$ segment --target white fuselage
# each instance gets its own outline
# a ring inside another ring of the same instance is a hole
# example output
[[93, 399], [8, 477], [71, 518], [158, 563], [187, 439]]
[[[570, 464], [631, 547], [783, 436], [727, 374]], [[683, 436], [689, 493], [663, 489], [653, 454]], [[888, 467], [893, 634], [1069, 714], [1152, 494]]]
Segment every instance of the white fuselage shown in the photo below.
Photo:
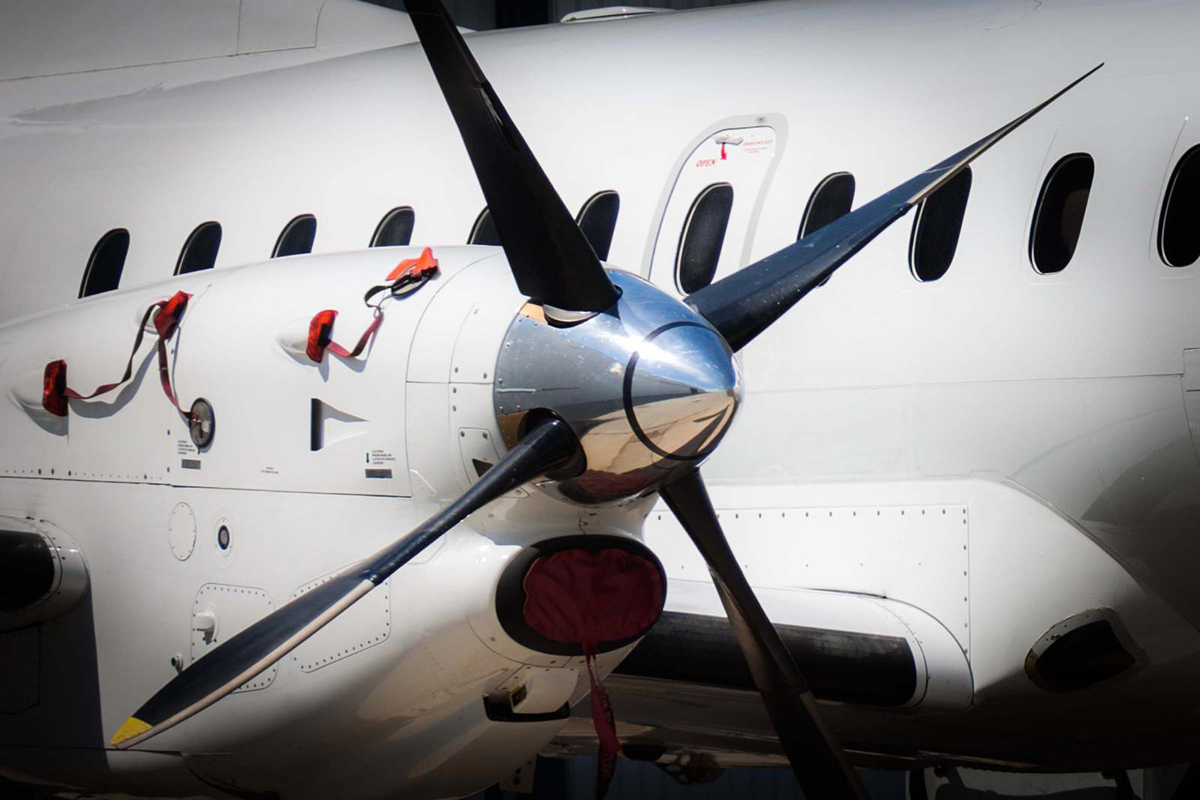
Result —
[[[852, 752], [1068, 769], [1193, 760], [1200, 735], [1189, 712], [1200, 699], [1191, 674], [1200, 662], [1200, 598], [1191, 569], [1200, 507], [1200, 378], [1184, 352], [1200, 346], [1200, 266], [1169, 268], [1158, 255], [1157, 231], [1166, 183], [1179, 157], [1198, 143], [1200, 6], [1185, 2], [1108, 4], [1005, 2], [778, 3], [471, 36], [468, 43], [569, 209], [610, 188], [622, 199], [609, 261], [670, 289], [681, 216], [706, 178], [700, 150], [720, 131], [750, 130], [770, 161], [714, 163], [712, 176], [733, 184], [736, 198], [718, 277], [793, 242], [810, 192], [826, 174], [853, 172], [857, 207], [1010, 119], [1102, 60], [1106, 67], [978, 161], [955, 258], [942, 279], [920, 284], [907, 266], [911, 216], [894, 225], [743, 353], [746, 399], [738, 422], [704, 472], [732, 544], [776, 623], [901, 631], [924, 650], [922, 692], [905, 710], [832, 706], [829, 719]], [[180, 397], [212, 400], [222, 440], [198, 471], [179, 468], [189, 446], [182, 421], [162, 396], [149, 347], [136, 387], [52, 432], [7, 397], [0, 415], [0, 517], [44, 519], [72, 535], [86, 556], [92, 589], [78, 609], [37, 634], [0, 633], [0, 647], [41, 658], [40, 699], [0, 723], [0, 773], [110, 792], [131, 784], [195, 794], [197, 781], [318, 796], [350, 775], [372, 777], [366, 795], [454, 796], [494, 782], [552, 740], [559, 723], [538, 723], [511, 734], [476, 718], [478, 698], [528, 668], [570, 668], [488, 639], [496, 574], [522, 543], [581, 530], [642, 536], [671, 579], [667, 609], [721, 615], [702, 563], [671, 518], [642, 504], [590, 514], [534, 493], [497, 502], [390, 581], [389, 595], [351, 621], [349, 637], [390, 629], [384, 641], [316, 670], [286, 658], [269, 686], [239, 694], [162, 736], [151, 752], [99, 750], [126, 715], [174, 674], [170, 658], [205, 652], [188, 623], [207, 585], [261, 591], [238, 612], [250, 620], [420, 521], [471, 481], [460, 430], [493, 432], [494, 355], [521, 300], [496, 250], [459, 250], [485, 201], [420, 47], [402, 46], [241, 72], [229, 65], [262, 55], [81, 74], [0, 81], [0, 382], [6, 393], [53, 358], [67, 358], [80, 389], [116, 378], [145, 305], [185, 288], [198, 299], [172, 355]], [[364, 250], [381, 216], [401, 204], [415, 209], [414, 243], [445, 254], [440, 282], [393, 307], [364, 370], [300, 365], [276, 343], [283, 326], [323, 308], [340, 309], [338, 340], [351, 343], [369, 319], [360, 295], [411, 250]], [[1112, 609], [1139, 653], [1134, 675], [1078, 693], [1043, 692], [1024, 672], [1029, 647], [1061, 620], [1094, 608]], [[1064, 272], [1042, 276], [1029, 263], [1029, 233], [1039, 190], [1052, 164], [1081, 151], [1097, 165], [1077, 250]], [[629, 724], [710, 734], [716, 751], [770, 730], [757, 708], [714, 721], [629, 696], [625, 714], [617, 681], [617, 715]], [[117, 294], [76, 300], [91, 247], [112, 228], [128, 228], [131, 244]], [[187, 234], [208, 219], [224, 227], [216, 270], [171, 278]], [[318, 218], [314, 255], [262, 263], [287, 220], [307, 212]], [[309, 448], [312, 399], [335, 408], [326, 449]], [[179, 559], [178, 504], [192, 513], [195, 548]], [[221, 523], [235, 531], [229, 555], [212, 544]], [[392, 470], [387, 481], [363, 477], [364, 465]]]

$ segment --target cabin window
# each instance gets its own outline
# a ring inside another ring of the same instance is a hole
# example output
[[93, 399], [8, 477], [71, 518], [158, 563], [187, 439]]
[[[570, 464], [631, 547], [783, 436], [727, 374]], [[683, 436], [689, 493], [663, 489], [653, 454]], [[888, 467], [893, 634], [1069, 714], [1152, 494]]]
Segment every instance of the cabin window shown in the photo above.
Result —
[[471, 230], [467, 243], [474, 245], [500, 245], [501, 241], [489, 208], [485, 207], [478, 216]]
[[1030, 257], [1035, 270], [1043, 274], [1057, 273], [1063, 270], [1071, 260], [1079, 239], [1094, 174], [1094, 162], [1091, 156], [1081, 153], [1067, 155], [1053, 166], [1044, 182], [1036, 207], [1030, 241]]
[[850, 212], [852, 206], [856, 185], [854, 177], [849, 172], [838, 172], [830, 175], [823, 179], [814, 190], [807, 204], [797, 235], [798, 240], [816, 231]]
[[1159, 233], [1159, 252], [1163, 261], [1171, 267], [1184, 267], [1192, 265], [1200, 258], [1200, 145], [1189, 150], [1178, 162], [1169, 182], [1160, 216]]
[[678, 288], [685, 294], [691, 294], [710, 284], [716, 272], [732, 206], [734, 194], [732, 186], [728, 183], [712, 184], [701, 191], [691, 206], [684, 224], [676, 257], [676, 272]]
[[272, 253], [273, 258], [311, 253], [315, 239], [317, 224], [316, 218], [310, 214], [305, 214], [296, 217], [287, 223], [279, 236]]
[[180, 275], [214, 268], [222, 237], [222, 229], [220, 224], [214, 221], [203, 223], [191, 232], [181, 251], [174, 274]]
[[968, 200], [972, 181], [972, 170], [968, 166], [923, 200], [918, 207], [911, 234], [909, 254], [910, 268], [917, 279], [923, 282], [935, 281], [942, 277], [950, 267], [955, 253]]
[[369, 247], [400, 246], [406, 246], [410, 244], [415, 222], [415, 212], [411, 207], [404, 206], [391, 209], [380, 221], [375, 230]]
[[130, 242], [130, 233], [124, 228], [109, 231], [102, 236], [94, 247], [88, 261], [79, 292], [79, 298], [87, 297], [118, 289]]
[[584, 203], [577, 218], [577, 224], [600, 260], [607, 260], [614, 232], [620, 205], [619, 195], [615, 191], [607, 190], [595, 194]]

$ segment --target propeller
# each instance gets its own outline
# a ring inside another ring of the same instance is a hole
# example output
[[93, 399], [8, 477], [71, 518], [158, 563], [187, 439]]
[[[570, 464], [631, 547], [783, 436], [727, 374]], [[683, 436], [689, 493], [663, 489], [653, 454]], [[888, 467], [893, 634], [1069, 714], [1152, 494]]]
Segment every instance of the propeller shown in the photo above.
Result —
[[[574, 307], [528, 289], [527, 269], [541, 269], [543, 281], [564, 274], [569, 263], [575, 271], [583, 270], [582, 246], [552, 266], [535, 255], [566, 242], [587, 244], [473, 58], [440, 0], [406, 0], [417, 33], [457, 123], [497, 223], [500, 238], [521, 290], [555, 307], [600, 310], [601, 303], [585, 306], [583, 297], [574, 299]], [[840, 745], [823, 722], [810, 689], [754, 595], [726, 541], [698, 471], [694, 469], [660, 487], [660, 493], [705, 558], [763, 700], [798, 780], [810, 797], [865, 798], [864, 791]], [[989, 148], [1096, 70], [1098, 66], [1039, 105], [988, 136], [873, 201], [777, 253], [691, 295], [686, 301], [737, 351], [772, 324], [805, 295], [898, 218], [946, 183]], [[600, 294], [599, 278], [586, 292], [589, 299]], [[590, 280], [594, 268], [589, 259], [586, 269]], [[531, 240], [540, 240], [539, 248], [530, 247]]]
[[795, 243], [693, 293], [685, 301], [720, 332], [735, 353], [768, 328], [810, 291], [816, 287], [890, 225], [948, 182], [986, 151], [1050, 104], [1102, 67], [1101, 63], [1041, 103], [992, 133], [850, 213], [804, 237]]
[[555, 311], [588, 313], [603, 311], [612, 306], [618, 295], [595, 252], [563, 203], [464, 42], [455, 25], [438, 0], [406, 0], [407, 11], [458, 128], [479, 181], [508, 262], [520, 291], [548, 308], [552, 318]]
[[110, 740], [112, 745], [123, 750], [144, 741], [202, 711], [259, 674], [309, 638], [473, 512], [516, 487], [572, 461], [578, 454], [578, 441], [568, 425], [550, 417], [535, 428], [459, 498], [430, 519], [376, 553], [346, 569], [328, 581], [292, 601], [242, 631], [182, 671], [132, 715]]
[[[613, 397], [578, 397], [568, 392], [572, 410], [613, 402], [629, 419], [631, 443], [621, 457], [659, 476], [655, 485], [705, 559], [782, 747], [807, 795], [824, 798], [862, 798], [866, 795], [842, 748], [823, 721], [810, 688], [759, 603], [726, 540], [697, 467], [717, 444], [741, 394], [730, 351], [740, 350], [886, 228], [1015, 129], [1096, 70], [1091, 71], [1007, 125], [869, 203], [782, 250], [689, 296], [687, 309], [648, 284], [613, 273], [627, 292], [622, 295], [562, 202], [438, 0], [407, 0], [408, 12], [455, 121], [481, 185], [517, 287], [555, 320], [582, 323], [555, 329], [556, 340], [539, 353], [539, 366], [548, 374], [579, 372], [585, 339], [600, 330], [621, 335], [601, 338], [608, 343], [629, 341], [635, 352], [613, 379], [621, 387]], [[139, 709], [112, 738], [114, 746], [128, 748], [190, 717], [254, 677], [312, 635], [468, 515], [515, 487], [587, 456], [588, 425], [574, 426], [556, 417], [548, 417], [512, 446], [508, 454], [450, 506], [395, 542], [252, 625], [183, 671]], [[709, 418], [690, 418], [706, 392], [721, 399], [720, 431], [698, 430], [707, 444], [697, 453], [676, 443], [669, 453], [656, 444]], [[625, 497], [644, 490], [640, 476], [591, 466], [594, 488], [631, 486]], [[618, 314], [597, 314], [619, 304], [634, 305], [633, 295], [648, 299], [629, 316], [658, 326], [635, 337]], [[686, 401], [660, 391], [666, 385], [689, 389]], [[720, 376], [711, 387], [687, 383], [698, 375]], [[657, 375], [653, 353], [660, 351], [669, 371]], [[606, 417], [609, 431], [622, 424], [620, 413]], [[657, 440], [649, 439], [639, 420], [652, 423]], [[634, 454], [633, 430], [646, 452]], [[698, 357], [706, 369], [685, 369]], [[640, 362], [638, 349], [654, 343]]]

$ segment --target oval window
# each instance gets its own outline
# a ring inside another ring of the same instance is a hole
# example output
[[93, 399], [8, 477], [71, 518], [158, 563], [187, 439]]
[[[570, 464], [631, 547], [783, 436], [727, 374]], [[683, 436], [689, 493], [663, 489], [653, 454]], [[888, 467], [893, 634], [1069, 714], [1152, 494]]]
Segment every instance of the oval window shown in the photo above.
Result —
[[935, 281], [943, 276], [951, 265], [956, 249], [972, 183], [972, 170], [968, 166], [923, 200], [918, 207], [911, 234], [909, 257], [911, 271], [916, 278], [923, 282]]
[[287, 223], [280, 235], [272, 253], [273, 258], [311, 253], [315, 238], [317, 222], [314, 216], [310, 214], [305, 214], [296, 217]]
[[98, 241], [89, 258], [81, 284], [78, 297], [82, 298], [118, 289], [130, 242], [130, 233], [124, 228], [107, 231]]
[[681, 235], [676, 258], [676, 283], [683, 294], [690, 294], [710, 284], [716, 272], [732, 206], [734, 194], [732, 186], [726, 183], [709, 185], [700, 192], [689, 210]]
[[201, 224], [190, 234], [181, 251], [175, 270], [174, 275], [185, 274], [213, 268], [217, 257], [222, 237], [222, 229], [220, 224], [214, 221]]
[[398, 246], [406, 246], [410, 244], [415, 222], [415, 211], [410, 207], [404, 206], [392, 209], [381, 219], [375, 230], [370, 243], [369, 247]]
[[1200, 145], [1192, 148], [1180, 159], [1173, 172], [1165, 195], [1160, 219], [1158, 239], [1160, 258], [1171, 267], [1187, 267], [1200, 259]]
[[1072, 258], [1079, 239], [1095, 170], [1092, 156], [1082, 153], [1067, 155], [1053, 166], [1044, 182], [1036, 207], [1030, 241], [1030, 260], [1036, 271], [1043, 274], [1062, 272]]
[[474, 245], [492, 245], [497, 246], [501, 245], [497, 230], [489, 208], [485, 207], [480, 213], [473, 226], [467, 243]]
[[619, 195], [614, 191], [609, 190], [597, 193], [587, 200], [582, 207], [576, 220], [579, 227], [600, 260], [607, 260], [614, 232], [620, 205]]
[[838, 172], [830, 175], [823, 179], [814, 190], [807, 204], [797, 235], [797, 241], [849, 213], [852, 206], [856, 185], [854, 177], [849, 172]]

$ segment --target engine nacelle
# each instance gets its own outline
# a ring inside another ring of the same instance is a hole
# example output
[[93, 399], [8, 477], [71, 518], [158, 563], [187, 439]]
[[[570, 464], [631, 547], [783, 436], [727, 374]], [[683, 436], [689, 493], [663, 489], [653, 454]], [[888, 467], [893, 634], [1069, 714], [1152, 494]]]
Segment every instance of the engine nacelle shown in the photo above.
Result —
[[69, 610], [81, 599], [88, 586], [88, 574], [82, 551], [70, 536], [47, 522], [0, 516], [0, 632], [50, 620]]

